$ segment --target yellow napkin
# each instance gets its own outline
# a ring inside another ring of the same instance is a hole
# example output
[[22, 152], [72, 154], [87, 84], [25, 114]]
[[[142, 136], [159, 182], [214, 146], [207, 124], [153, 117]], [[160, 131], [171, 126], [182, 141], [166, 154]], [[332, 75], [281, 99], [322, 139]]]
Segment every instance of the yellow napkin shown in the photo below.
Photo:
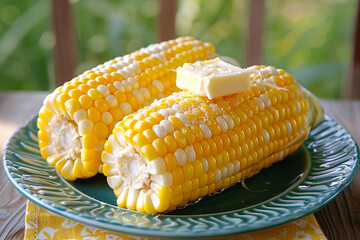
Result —
[[[142, 237], [138, 236], [113, 232], [82, 224], [62, 217], [52, 213], [42, 208], [28, 200], [27, 205], [25, 221], [25, 240], [47, 239], [64, 240], [125, 240], [129, 239], [138, 240], [154, 240], [159, 238]], [[233, 236], [232, 237], [216, 238], [216, 240], [228, 239], [235, 240], [261, 240], [265, 239], [272, 240], [293, 239], [311, 240], [322, 240], [326, 238], [320, 228], [313, 215], [312, 214], [300, 219], [284, 225], [261, 231]]]

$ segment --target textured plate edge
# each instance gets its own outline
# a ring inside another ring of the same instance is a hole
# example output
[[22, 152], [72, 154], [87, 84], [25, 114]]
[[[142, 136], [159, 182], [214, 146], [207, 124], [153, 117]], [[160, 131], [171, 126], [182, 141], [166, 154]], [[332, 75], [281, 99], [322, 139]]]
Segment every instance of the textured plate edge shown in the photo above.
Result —
[[[247, 233], [279, 226], [290, 221], [287, 219], [277, 219], [269, 224], [260, 226], [256, 225], [249, 228], [245, 231], [238, 229], [227, 229], [223, 232], [218, 230], [213, 231], [197, 232], [190, 231], [188, 232], [176, 232], [176, 236], [174, 236], [175, 232], [162, 229], [150, 229], [129, 225], [119, 226], [112, 223], [110, 223], [100, 220], [94, 220], [85, 216], [81, 216], [86, 218], [86, 222], [80, 218], [75, 220], [87, 225], [90, 225], [112, 231], [128, 234], [133, 234], [146, 237], [175, 238], [194, 238], [194, 234], [196, 234], [195, 238], [222, 237], [243, 233]], [[4, 149], [3, 159], [3, 167], [7, 177], [14, 187], [30, 200], [44, 208], [61, 216], [72, 219], [77, 218], [77, 214], [71, 214], [70, 212], [61, 210], [59, 206], [54, 207], [52, 203], [45, 202], [48, 204], [42, 203], [41, 199], [17, 185], [14, 179], [10, 175], [6, 167], [6, 161], [11, 161], [6, 159], [7, 154], [8, 156], [9, 146], [14, 139], [14, 138], [21, 130], [26, 129], [31, 122], [34, 121], [35, 116], [28, 121], [25, 125], [17, 130], [12, 136]], [[349, 132], [342, 126], [329, 117], [327, 117], [325, 121], [332, 121], [342, 128], [354, 144], [357, 164], [354, 169], [348, 177], [346, 182], [341, 184], [341, 185], [333, 195], [315, 207], [310, 207], [311, 211], [301, 212], [292, 216], [291, 221], [293, 221], [319, 210], [330, 202], [347, 187], [349, 186], [356, 176], [359, 170], [359, 148], [355, 140]], [[277, 196], [278, 197], [285, 195], [289, 192], [285, 190], [285, 192]], [[105, 224], [105, 226], [99, 226], [99, 221]], [[306, 177], [296, 184], [297, 185], [302, 183]], [[224, 215], [224, 213], [212, 214], [215, 215]], [[104, 205], [111, 205], [109, 204], [100, 202]], [[162, 216], [166, 218], [166, 215], [158, 215]], [[187, 216], [182, 217], [187, 219]], [[255, 204], [254, 206], [262, 204]], [[310, 169], [312, 166], [312, 162], [311, 164]], [[99, 202], [101, 201], [94, 199]], [[304, 148], [308, 151], [306, 147]]]

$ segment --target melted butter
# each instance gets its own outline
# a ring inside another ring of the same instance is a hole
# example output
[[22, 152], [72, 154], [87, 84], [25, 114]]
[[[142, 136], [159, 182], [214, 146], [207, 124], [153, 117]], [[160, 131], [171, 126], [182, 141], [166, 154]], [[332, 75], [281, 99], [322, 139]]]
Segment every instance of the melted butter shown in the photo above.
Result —
[[176, 85], [181, 89], [190, 91], [199, 96], [206, 96], [210, 99], [222, 96], [230, 95], [236, 93], [250, 90], [250, 71], [230, 64], [221, 60], [219, 57], [215, 59], [206, 61], [201, 61], [191, 64], [187, 63], [177, 69], [177, 74]]

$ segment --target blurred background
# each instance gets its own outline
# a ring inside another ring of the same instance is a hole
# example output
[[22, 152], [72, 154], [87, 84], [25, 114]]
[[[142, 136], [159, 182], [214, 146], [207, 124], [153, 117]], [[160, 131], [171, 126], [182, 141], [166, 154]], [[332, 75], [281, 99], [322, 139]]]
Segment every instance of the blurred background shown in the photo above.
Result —
[[[294, 75], [300, 83], [322, 98], [343, 98], [351, 56], [353, 27], [356, 10], [356, 0], [265, 0], [265, 22], [263, 40], [263, 60], [260, 64], [272, 65], [284, 69]], [[0, 91], [11, 90], [53, 90], [55, 86], [54, 55], [55, 38], [52, 30], [50, 1], [46, 0], [0, 0]], [[157, 26], [157, 16], [159, 12], [159, 0], [73, 0], [71, 3], [76, 36], [77, 74], [115, 57], [123, 55], [158, 41]], [[247, 32], [249, 1], [245, 0], [210, 1], [202, 0], [178, 0], [176, 20], [176, 36], [193, 36], [200, 40], [213, 42], [218, 54], [232, 57], [244, 66], [244, 62]]]

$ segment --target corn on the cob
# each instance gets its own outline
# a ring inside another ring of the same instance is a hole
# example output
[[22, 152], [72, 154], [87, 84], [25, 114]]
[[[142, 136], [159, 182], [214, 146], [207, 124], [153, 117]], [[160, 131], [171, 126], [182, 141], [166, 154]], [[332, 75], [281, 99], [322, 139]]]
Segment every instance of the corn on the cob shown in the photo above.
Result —
[[228, 187], [237, 182], [250, 177], [296, 150], [307, 136], [310, 128], [309, 116], [309, 102], [304, 98], [302, 88], [291, 75], [282, 70], [264, 66], [249, 67], [251, 83], [250, 91], [212, 99], [198, 96], [188, 91], [177, 92], [148, 106], [126, 117], [116, 125], [104, 146], [104, 150], [102, 154], [103, 172], [107, 177], [107, 181], [117, 197], [118, 206], [151, 214], [171, 210]]
[[184, 63], [213, 58], [215, 54], [211, 44], [201, 42], [190, 37], [186, 37], [151, 45], [128, 55], [111, 60], [88, 71], [73, 79], [57, 89], [44, 100], [44, 104], [39, 113], [37, 125], [39, 129], [38, 135], [41, 154], [49, 164], [55, 166], [56, 170], [64, 177], [70, 180], [91, 177], [101, 170], [101, 161], [100, 156], [103, 149], [103, 144], [111, 132], [116, 122], [120, 120], [125, 116], [149, 104], [156, 99], [160, 99], [178, 90], [175, 84], [176, 76], [175, 69]]

